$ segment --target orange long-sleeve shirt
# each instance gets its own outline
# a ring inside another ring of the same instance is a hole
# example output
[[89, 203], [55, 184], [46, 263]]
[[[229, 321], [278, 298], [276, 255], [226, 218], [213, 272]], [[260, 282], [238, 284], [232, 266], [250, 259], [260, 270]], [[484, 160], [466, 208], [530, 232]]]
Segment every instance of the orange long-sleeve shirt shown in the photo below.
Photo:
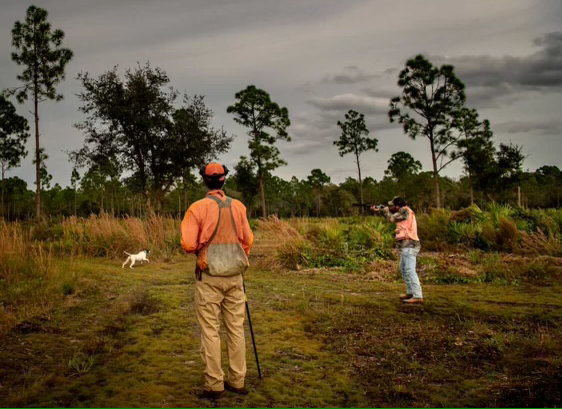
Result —
[[[219, 212], [219, 208], [216, 202], [208, 198], [204, 198], [196, 202], [190, 206], [185, 215], [181, 225], [181, 246], [187, 252], [194, 253], [204, 247], [210, 239], [217, 225]], [[233, 199], [231, 206], [238, 239], [246, 254], [249, 255], [254, 239], [253, 234], [249, 225], [246, 213], [246, 208], [240, 201]], [[222, 190], [212, 190], [207, 193], [207, 196], [212, 195], [224, 201], [227, 197]]]

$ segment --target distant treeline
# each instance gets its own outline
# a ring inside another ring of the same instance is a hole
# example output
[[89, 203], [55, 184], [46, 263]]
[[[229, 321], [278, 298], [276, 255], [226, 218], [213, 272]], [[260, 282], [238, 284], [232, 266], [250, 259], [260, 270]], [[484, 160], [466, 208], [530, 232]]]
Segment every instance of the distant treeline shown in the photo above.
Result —
[[[267, 214], [274, 214], [280, 217], [337, 217], [358, 214], [361, 210], [352, 204], [360, 202], [359, 182], [352, 177], [338, 185], [331, 183], [329, 177], [316, 168], [307, 178], [286, 180], [267, 174], [265, 182]], [[93, 181], [85, 177], [76, 189], [57, 185], [43, 191], [43, 213], [55, 218], [74, 215], [85, 217], [103, 212], [122, 217], [129, 216], [144, 217], [149, 210], [147, 200], [121, 181], [101, 180]], [[532, 208], [559, 208], [561, 204], [562, 176], [560, 169], [554, 166], [544, 166], [533, 172], [519, 172], [501, 178], [488, 190], [477, 190], [473, 192], [473, 201], [483, 208], [491, 201]], [[425, 212], [434, 205], [434, 185], [431, 171], [404, 175], [399, 179], [389, 174], [379, 181], [367, 176], [363, 182], [364, 203], [385, 203], [396, 195], [403, 196], [418, 211]], [[4, 217], [9, 220], [24, 220], [34, 218], [35, 193], [28, 189], [26, 182], [17, 177], [5, 178]], [[246, 204], [250, 217], [261, 217], [261, 206], [258, 182], [255, 173], [245, 167], [238, 165], [232, 175], [228, 177], [225, 187], [227, 194], [240, 199]], [[183, 185], [173, 190], [166, 196], [160, 213], [182, 218], [188, 206], [205, 195], [206, 188], [192, 176]], [[440, 181], [442, 201], [445, 208], [457, 209], [471, 205], [471, 185], [467, 176], [457, 181], [443, 176]]]

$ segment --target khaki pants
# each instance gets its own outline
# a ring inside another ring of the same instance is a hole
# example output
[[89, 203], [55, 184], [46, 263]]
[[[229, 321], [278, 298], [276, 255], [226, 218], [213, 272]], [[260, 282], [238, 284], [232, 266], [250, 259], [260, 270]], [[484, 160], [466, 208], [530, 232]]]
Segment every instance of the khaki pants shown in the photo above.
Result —
[[201, 331], [201, 356], [205, 366], [205, 386], [206, 390], [220, 391], [224, 389], [224, 373], [221, 366], [221, 345], [219, 333], [219, 314], [222, 313], [223, 319], [227, 334], [227, 355], [229, 363], [228, 380], [229, 384], [237, 388], [243, 387], [246, 373], [246, 353], [244, 329], [243, 325], [245, 316], [245, 297], [243, 289], [243, 279], [242, 275], [230, 277], [214, 277], [202, 273], [202, 281], [196, 281], [196, 309]]

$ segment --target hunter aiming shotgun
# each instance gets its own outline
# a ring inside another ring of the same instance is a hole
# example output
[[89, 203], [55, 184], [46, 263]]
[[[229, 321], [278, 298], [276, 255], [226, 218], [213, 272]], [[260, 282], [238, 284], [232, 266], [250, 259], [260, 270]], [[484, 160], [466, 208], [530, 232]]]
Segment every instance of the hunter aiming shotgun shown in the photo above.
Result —
[[381, 210], [384, 209], [385, 205], [381, 204], [379, 205], [369, 204], [371, 203], [366, 204], [354, 203], [351, 205], [354, 207], [362, 207], [367, 209], [371, 209], [372, 207], [376, 207], [376, 208]]

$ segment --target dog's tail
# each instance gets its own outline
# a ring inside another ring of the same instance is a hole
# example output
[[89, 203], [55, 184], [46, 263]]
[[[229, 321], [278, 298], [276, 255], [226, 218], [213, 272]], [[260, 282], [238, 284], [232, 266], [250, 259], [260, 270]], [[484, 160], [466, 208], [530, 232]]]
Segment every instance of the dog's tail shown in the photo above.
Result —
[[127, 253], [129, 252], [124, 251], [125, 254], [129, 256], [133, 255], [129, 253]]

